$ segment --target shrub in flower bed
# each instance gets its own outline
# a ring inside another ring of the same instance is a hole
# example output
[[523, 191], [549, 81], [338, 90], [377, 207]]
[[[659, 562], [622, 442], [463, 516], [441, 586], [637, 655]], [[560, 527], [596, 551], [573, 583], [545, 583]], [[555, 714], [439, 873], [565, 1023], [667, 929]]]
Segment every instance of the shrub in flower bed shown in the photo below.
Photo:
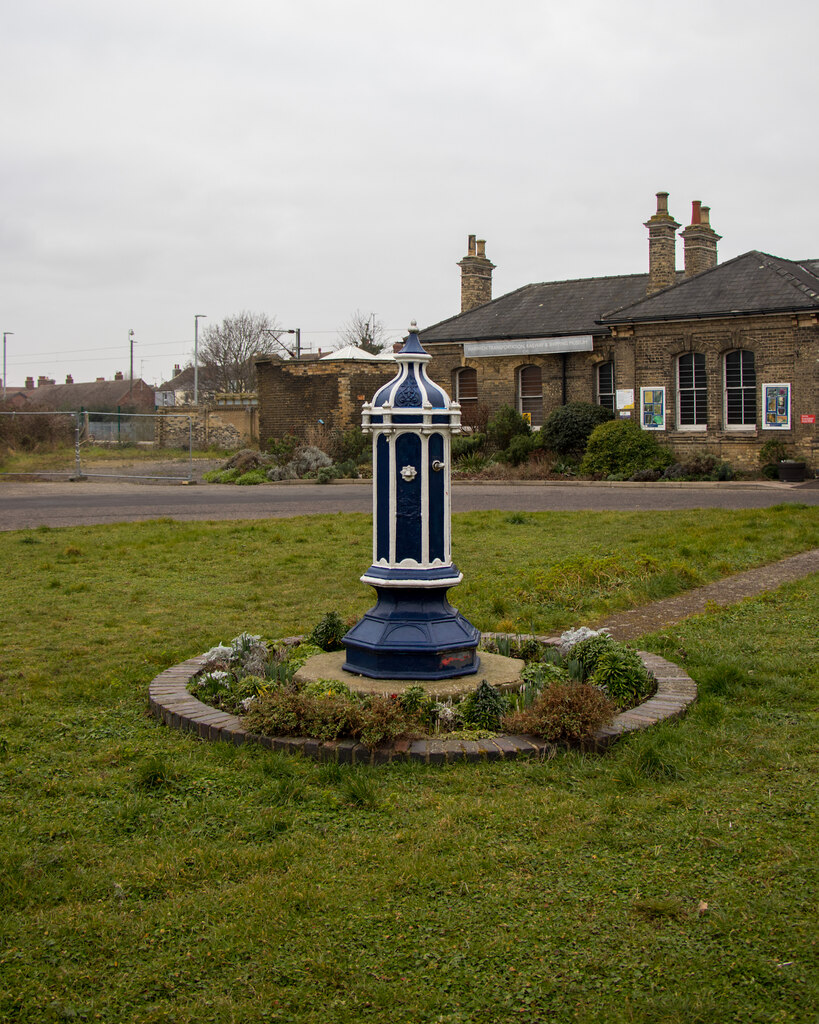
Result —
[[207, 663], [189, 685], [189, 691], [204, 702], [242, 717], [248, 731], [270, 735], [302, 735], [324, 740], [352, 738], [371, 748], [404, 737], [434, 736], [442, 738], [476, 739], [495, 735], [501, 730], [527, 733], [553, 741], [583, 739], [611, 720], [617, 709], [633, 706], [650, 694], [653, 682], [635, 651], [605, 634], [582, 628], [564, 633], [559, 651], [533, 638], [497, 638], [486, 645], [502, 652], [528, 656], [520, 690], [510, 695], [501, 693], [482, 679], [461, 701], [437, 701], [420, 685], [409, 686], [400, 695], [370, 696], [357, 694], [337, 679], [296, 684], [293, 673], [306, 661], [323, 650], [337, 649], [345, 625], [336, 612], [327, 613], [303, 642], [267, 641], [247, 632], [207, 652]]
[[553, 682], [536, 697], [527, 709], [510, 713], [503, 720], [503, 726], [509, 732], [530, 734], [554, 742], [565, 740], [576, 741], [589, 736], [612, 720], [615, 712], [614, 706], [601, 690], [592, 684], [569, 681]]

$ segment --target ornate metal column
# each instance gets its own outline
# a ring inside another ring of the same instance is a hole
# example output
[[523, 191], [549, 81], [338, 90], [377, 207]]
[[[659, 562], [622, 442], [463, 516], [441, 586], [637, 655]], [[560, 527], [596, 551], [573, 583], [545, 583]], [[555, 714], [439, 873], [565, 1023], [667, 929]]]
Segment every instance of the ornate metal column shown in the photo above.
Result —
[[476, 652], [481, 633], [447, 601], [447, 591], [464, 578], [451, 560], [451, 523], [450, 480], [451, 434], [460, 432], [460, 406], [427, 376], [425, 365], [432, 357], [421, 347], [414, 320], [407, 341], [396, 357], [400, 370], [363, 408], [363, 429], [373, 435], [373, 563], [361, 579], [375, 588], [379, 600], [343, 638], [346, 651], [344, 670], [373, 678], [438, 679], [475, 673], [481, 664]]

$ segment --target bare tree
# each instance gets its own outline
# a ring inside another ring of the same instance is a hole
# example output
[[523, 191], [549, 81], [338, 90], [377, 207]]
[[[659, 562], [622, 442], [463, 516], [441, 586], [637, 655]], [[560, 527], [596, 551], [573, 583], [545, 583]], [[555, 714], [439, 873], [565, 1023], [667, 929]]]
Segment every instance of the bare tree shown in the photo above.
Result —
[[200, 363], [215, 391], [234, 392], [254, 391], [256, 387], [256, 377], [253, 356], [259, 354], [268, 354], [277, 351], [276, 339], [281, 330], [275, 319], [264, 313], [242, 312], [225, 318], [221, 324], [210, 325], [203, 331], [199, 349]]
[[338, 330], [339, 348], [349, 345], [353, 345], [373, 354], [377, 354], [389, 345], [392, 339], [388, 337], [385, 326], [375, 313], [366, 316], [357, 308], [350, 317]]

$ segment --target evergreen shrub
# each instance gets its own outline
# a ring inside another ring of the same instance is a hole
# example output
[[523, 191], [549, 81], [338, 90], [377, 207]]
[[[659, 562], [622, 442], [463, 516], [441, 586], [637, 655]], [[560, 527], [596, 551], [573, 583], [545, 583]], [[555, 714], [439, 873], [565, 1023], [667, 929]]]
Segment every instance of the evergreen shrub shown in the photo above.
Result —
[[583, 474], [601, 477], [616, 475], [625, 478], [642, 470], [663, 469], [675, 461], [670, 449], [660, 445], [652, 432], [643, 430], [638, 423], [630, 420], [610, 420], [599, 425], [591, 433], [580, 469]]
[[573, 402], [552, 411], [546, 419], [541, 429], [542, 446], [561, 456], [579, 456], [583, 454], [590, 436], [596, 427], [603, 423], [614, 419], [614, 412], [602, 406], [583, 402]]

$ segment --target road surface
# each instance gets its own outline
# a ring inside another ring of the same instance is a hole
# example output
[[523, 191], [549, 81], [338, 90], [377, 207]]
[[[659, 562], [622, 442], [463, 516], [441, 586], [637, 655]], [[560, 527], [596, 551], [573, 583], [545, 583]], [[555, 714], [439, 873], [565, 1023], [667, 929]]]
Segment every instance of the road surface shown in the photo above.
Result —
[[[371, 485], [369, 481], [248, 486], [197, 484], [190, 486], [109, 481], [12, 482], [8, 479], [0, 482], [0, 530], [14, 530], [46, 525], [54, 527], [145, 520], [168, 517], [178, 520], [229, 520], [286, 517], [320, 513], [371, 512]], [[819, 507], [819, 480], [799, 485], [774, 482], [686, 483], [621, 483], [539, 482], [455, 483], [451, 492], [454, 512], [478, 510], [536, 511], [541, 510], [667, 510], [701, 508], [762, 508], [781, 503], [799, 502]]]

